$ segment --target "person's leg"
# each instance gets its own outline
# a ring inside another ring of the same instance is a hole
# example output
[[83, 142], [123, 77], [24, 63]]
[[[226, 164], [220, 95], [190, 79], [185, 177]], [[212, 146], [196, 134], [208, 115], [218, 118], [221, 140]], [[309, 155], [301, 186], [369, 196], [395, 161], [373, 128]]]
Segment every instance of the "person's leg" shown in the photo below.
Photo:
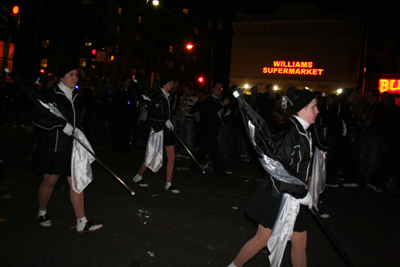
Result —
[[[220, 158], [224, 160], [227, 160], [229, 156], [229, 136], [231, 128], [230, 125], [230, 121], [226, 121], [220, 129], [220, 138], [218, 143], [216, 144], [219, 146], [218, 153], [220, 153]], [[217, 141], [218, 139], [218, 132], [217, 134]]]
[[194, 128], [193, 121], [189, 120], [186, 123], [186, 140], [187, 146], [189, 150], [193, 155], [194, 153]]
[[71, 177], [69, 176], [67, 177], [70, 187], [70, 197], [72, 204], [74, 208], [75, 214], [77, 219], [84, 217], [85, 217], [84, 206], [84, 195], [83, 191], [80, 193], [75, 192], [72, 188], [72, 184]]
[[39, 209], [41, 210], [45, 210], [47, 209], [47, 205], [53, 192], [55, 186], [58, 180], [60, 175], [56, 175], [44, 174], [44, 178], [40, 186], [39, 191]]
[[380, 156], [382, 141], [382, 137], [378, 136], [370, 136], [369, 143], [369, 163], [368, 174], [368, 178], [367, 182], [371, 182], [371, 179], [376, 170], [377, 170], [379, 161], [380, 161]]
[[306, 251], [307, 241], [307, 231], [303, 231], [305, 232], [293, 232], [291, 239], [292, 248], [291, 249], [291, 254], [292, 266], [295, 267], [306, 267], [307, 265]]
[[[209, 152], [209, 133], [203, 128], [201, 131], [201, 135], [202, 141], [200, 147], [197, 152], [195, 156], [195, 157], [199, 164], [203, 161]], [[190, 167], [197, 170], [198, 168], [198, 167], [192, 159], [192, 161]]]
[[147, 167], [144, 162], [143, 164], [142, 162], [142, 164], [137, 174], [140, 176], [142, 176], [145, 171], [146, 171]]
[[77, 226], [76, 228], [78, 233], [91, 232], [93, 232], [103, 228], [103, 224], [92, 224], [94, 223], [88, 221], [85, 215], [84, 206], [84, 192], [79, 193], [75, 192], [72, 188], [72, 181], [70, 176], [67, 177], [70, 187], [70, 197], [75, 213], [77, 220]]
[[143, 162], [137, 174], [134, 176], [133, 181], [136, 183], [141, 187], [148, 187], [148, 185], [144, 180], [142, 177], [147, 168], [147, 167], [144, 162]]
[[364, 181], [364, 182], [368, 182], [368, 175], [369, 169], [368, 171], [369, 157], [369, 141], [368, 136], [361, 136], [360, 141], [361, 160], [362, 162], [362, 174]]
[[236, 257], [233, 262], [235, 266], [240, 267], [242, 266], [248, 261], [252, 258], [261, 250], [268, 245], [267, 244], [267, 243], [271, 234], [271, 229], [267, 228], [265, 228], [261, 225], [258, 225], [258, 230], [255, 236], [246, 243], [242, 248]]
[[[184, 120], [180, 120], [179, 122], [178, 120], [179, 130], [179, 137], [186, 146], [187, 146], [186, 137], [187, 139], [186, 125], [186, 121]], [[178, 140], [178, 154], [183, 155], [187, 154], [186, 153], [186, 151], [180, 142]]]
[[173, 145], [169, 146], [165, 146], [165, 148], [167, 156], [167, 172], [166, 181], [167, 183], [171, 183], [174, 166], [175, 156], [175, 146]]
[[218, 139], [219, 129], [217, 128], [212, 128], [214, 129], [209, 129], [208, 139], [207, 141], [210, 159], [213, 165], [214, 170], [217, 175], [222, 173], [225, 169], [225, 166], [221, 158], [221, 155], [219, 149]]

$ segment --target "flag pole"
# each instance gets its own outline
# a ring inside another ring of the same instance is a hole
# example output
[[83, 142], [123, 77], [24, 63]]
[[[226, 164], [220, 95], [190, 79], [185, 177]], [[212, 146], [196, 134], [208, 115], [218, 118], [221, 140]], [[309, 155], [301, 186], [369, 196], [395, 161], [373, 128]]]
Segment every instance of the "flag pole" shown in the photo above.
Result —
[[323, 231], [326, 235], [328, 239], [331, 243], [340, 256], [348, 267], [353, 267], [353, 265], [338, 242], [330, 231], [327, 226], [324, 222], [320, 216], [318, 212], [314, 206], [312, 206], [311, 212], [316, 220], [317, 220], [318, 224]]
[[202, 174], [205, 174], [205, 170], [203, 170], [202, 166], [201, 166], [193, 155], [187, 147], [180, 138], [175, 132], [175, 131], [172, 130], [172, 131], [174, 135], [180, 143], [185, 149], [190, 156], [196, 164], [200, 169], [201, 171], [202, 169]]
[[[175, 132], [175, 131], [172, 130], [172, 131], [174, 135], [180, 143], [183, 146], [190, 156], [194, 161], [198, 167], [199, 167], [203, 174], [205, 174], [205, 172], [201, 166], [190, 151], [187, 147]], [[140, 90], [140, 93], [141, 99], [154, 106], [155, 106], [151, 99], [146, 95], [144, 88], [140, 85], [136, 79], [134, 79], [133, 82], [137, 85]]]
[[114, 172], [110, 169], [96, 156], [94, 152], [93, 152], [77, 137], [73, 134], [72, 135], [74, 138], [76, 140], [89, 152], [104, 169], [112, 176], [124, 186], [130, 193], [133, 197], [135, 194], [135, 192], [128, 187]]

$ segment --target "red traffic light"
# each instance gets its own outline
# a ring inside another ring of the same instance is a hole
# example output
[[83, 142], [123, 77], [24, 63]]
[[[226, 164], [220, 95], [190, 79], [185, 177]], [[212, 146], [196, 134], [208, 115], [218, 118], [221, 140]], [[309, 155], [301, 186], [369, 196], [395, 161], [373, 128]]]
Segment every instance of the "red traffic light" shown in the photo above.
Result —
[[19, 6], [15, 5], [17, 6], [13, 6], [12, 10], [11, 10], [13, 15], [17, 15], [19, 12], [20, 11]]
[[199, 77], [198, 80], [198, 82], [202, 83], [203, 81], [204, 83], [204, 78], [203, 77]]
[[45, 72], [45, 70], [44, 69], [40, 69], [40, 73], [44, 74]]
[[97, 50], [95, 49], [92, 50], [92, 55], [96, 55], [97, 54]]

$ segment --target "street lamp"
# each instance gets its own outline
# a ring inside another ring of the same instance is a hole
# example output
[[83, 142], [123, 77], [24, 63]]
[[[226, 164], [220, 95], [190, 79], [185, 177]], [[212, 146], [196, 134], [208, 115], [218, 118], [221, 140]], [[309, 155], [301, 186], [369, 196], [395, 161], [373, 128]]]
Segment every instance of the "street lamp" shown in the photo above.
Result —
[[193, 49], [193, 47], [200, 46], [205, 47], [209, 49], [210, 49], [211, 54], [210, 63], [210, 87], [211, 85], [210, 89], [213, 85], [213, 47], [201, 44], [190, 44], [190, 43], [186, 45], [186, 48], [189, 50]]

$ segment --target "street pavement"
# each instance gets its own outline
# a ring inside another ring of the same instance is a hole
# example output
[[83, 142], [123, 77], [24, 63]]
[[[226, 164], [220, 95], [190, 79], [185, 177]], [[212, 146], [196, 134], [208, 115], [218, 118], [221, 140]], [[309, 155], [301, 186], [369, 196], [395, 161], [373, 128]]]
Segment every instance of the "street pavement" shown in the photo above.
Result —
[[[69, 187], [65, 178], [59, 180], [47, 210], [53, 224], [50, 228], [41, 228], [36, 219], [38, 205], [37, 196], [42, 177], [28, 170], [28, 160], [36, 140], [35, 134], [24, 129], [0, 126], [0, 157], [3, 161], [3, 179], [0, 184], [0, 266], [107, 266], [126, 267], [167, 266], [176, 267], [228, 266], [240, 249], [256, 233], [256, 226], [244, 217], [244, 210], [253, 191], [263, 177], [259, 167], [253, 162], [227, 163], [235, 174], [222, 178], [214, 176], [213, 171], [207, 171], [205, 175], [189, 170], [175, 170], [172, 184], [182, 192], [178, 195], [164, 191], [165, 165], [156, 174], [148, 170], [144, 175], [149, 188], [140, 188], [131, 181], [143, 161], [144, 151], [134, 149], [126, 154], [111, 152], [111, 145], [94, 145], [93, 148], [99, 159], [130, 187], [137, 194], [133, 196], [97, 162], [92, 164], [94, 180], [85, 191], [85, 206], [87, 219], [104, 224], [104, 229], [93, 233], [78, 234], [75, 229], [76, 219], [69, 198]], [[363, 185], [358, 188], [327, 188], [322, 195], [322, 209], [331, 216], [323, 220], [354, 266], [399, 266], [399, 193], [388, 192], [378, 194]], [[331, 267], [346, 266], [316, 222], [310, 214], [308, 238], [308, 266], [322, 266]], [[267, 250], [263, 250], [245, 266], [269, 266]], [[290, 266], [290, 244], [288, 244], [281, 266]], [[181, 169], [189, 165], [190, 160], [176, 160], [176, 168]]]

